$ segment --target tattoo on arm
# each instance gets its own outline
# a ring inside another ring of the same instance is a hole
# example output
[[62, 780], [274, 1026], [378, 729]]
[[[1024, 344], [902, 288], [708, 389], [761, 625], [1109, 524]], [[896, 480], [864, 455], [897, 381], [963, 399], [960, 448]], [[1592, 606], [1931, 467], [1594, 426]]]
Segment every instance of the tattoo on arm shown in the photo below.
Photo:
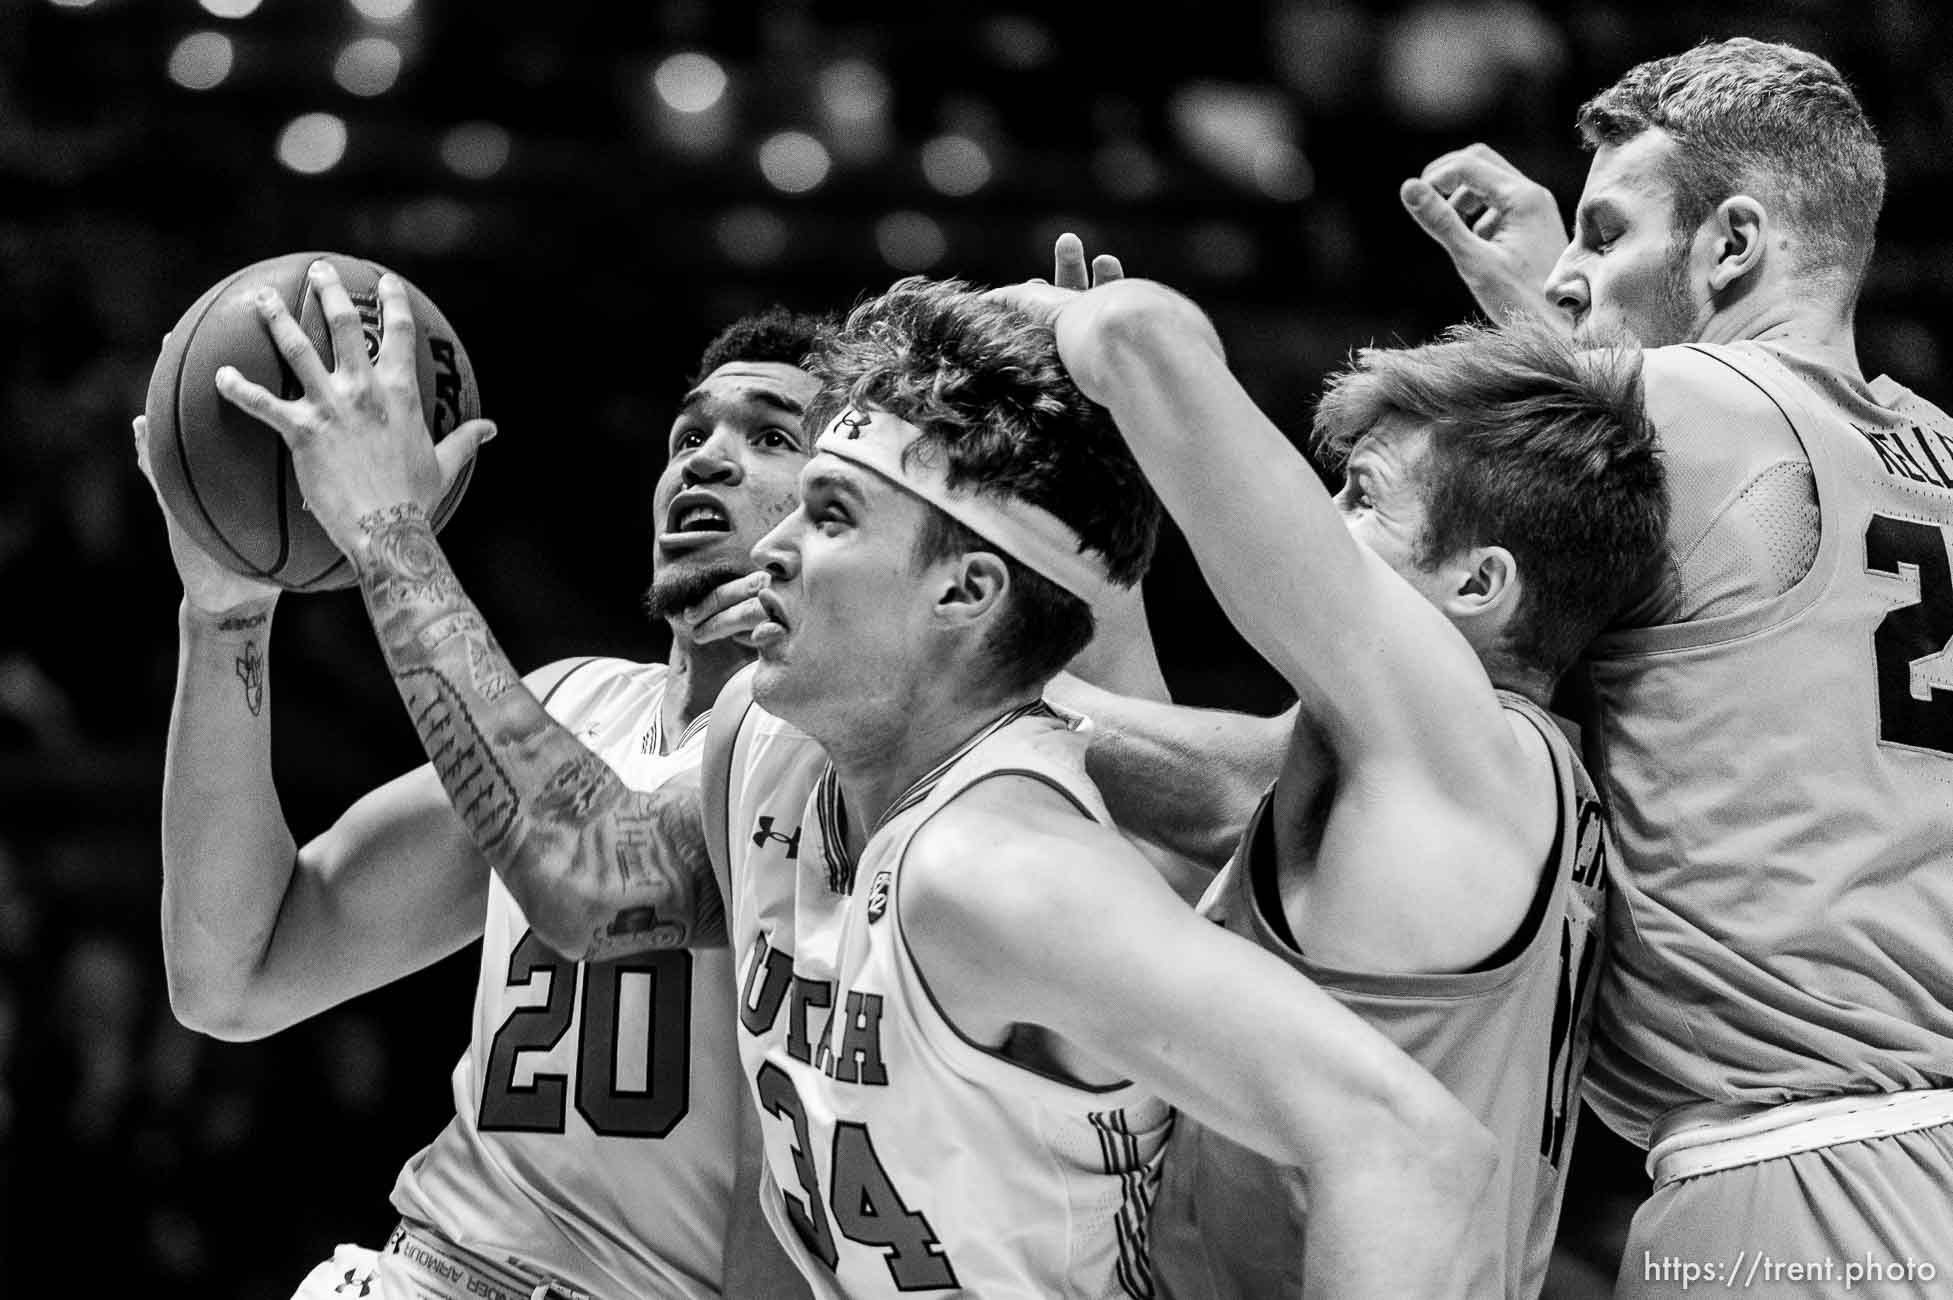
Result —
[[[633, 791], [598, 757], [557, 724], [527, 691], [447, 563], [419, 507], [404, 504], [361, 519], [367, 542], [356, 565], [374, 627], [427, 754], [472, 838], [540, 929], [559, 887], [572, 899], [597, 897], [613, 912], [582, 939], [584, 960], [724, 939], [723, 908], [705, 849], [696, 791]], [[559, 913], [552, 942], [572, 944], [590, 923], [587, 912]], [[573, 931], [563, 917], [583, 915]]]
[[472, 837], [486, 854], [507, 842], [516, 826], [518, 812], [516, 787], [468, 710], [461, 694], [437, 669], [409, 667], [396, 672], [396, 679], [430, 761]]
[[393, 506], [362, 517], [357, 524], [367, 536], [366, 552], [355, 563], [368, 596], [379, 608], [444, 601], [461, 597], [459, 586], [435, 539], [434, 530], [419, 505], [410, 503]]
[[[705, 850], [703, 826], [696, 807], [668, 788], [653, 792], [628, 791], [612, 818], [614, 862], [623, 891], [642, 898], [621, 910], [593, 936], [592, 956], [604, 951], [617, 955], [640, 949], [724, 944], [727, 934], [723, 902]], [[687, 874], [682, 862], [695, 864]]]
[[243, 686], [244, 699], [251, 716], [261, 716], [264, 700], [264, 661], [257, 640], [247, 640], [234, 661], [235, 672]]
[[628, 794], [620, 780], [604, 761], [580, 745], [574, 756], [551, 773], [536, 796], [530, 802], [533, 813], [538, 817], [560, 825], [579, 826], [616, 806]]

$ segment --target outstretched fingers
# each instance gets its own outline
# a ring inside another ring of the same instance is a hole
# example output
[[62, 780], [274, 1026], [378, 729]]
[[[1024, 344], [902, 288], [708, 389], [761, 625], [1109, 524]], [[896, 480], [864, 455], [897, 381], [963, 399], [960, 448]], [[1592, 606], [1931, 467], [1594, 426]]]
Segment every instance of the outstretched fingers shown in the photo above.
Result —
[[215, 386], [220, 395], [247, 414], [272, 427], [290, 444], [303, 435], [306, 429], [299, 402], [282, 400], [260, 385], [242, 375], [234, 366], [225, 365], [218, 368], [214, 376]]
[[395, 274], [388, 272], [379, 277], [377, 291], [381, 310], [382, 328], [378, 360], [381, 369], [414, 375], [417, 355], [416, 343], [418, 330], [404, 282]]
[[1083, 290], [1089, 287], [1090, 282], [1082, 239], [1073, 232], [1064, 232], [1058, 236], [1054, 248], [1054, 272], [1052, 282], [1055, 286], [1068, 289]]
[[327, 261], [320, 260], [312, 263], [308, 271], [308, 277], [328, 326], [334, 354], [333, 364], [335, 373], [354, 371], [370, 365], [365, 335], [359, 313], [336, 271]]
[[313, 344], [274, 288], [267, 285], [258, 288], [253, 295], [253, 303], [282, 358], [308, 394], [322, 393], [329, 382], [329, 373]]

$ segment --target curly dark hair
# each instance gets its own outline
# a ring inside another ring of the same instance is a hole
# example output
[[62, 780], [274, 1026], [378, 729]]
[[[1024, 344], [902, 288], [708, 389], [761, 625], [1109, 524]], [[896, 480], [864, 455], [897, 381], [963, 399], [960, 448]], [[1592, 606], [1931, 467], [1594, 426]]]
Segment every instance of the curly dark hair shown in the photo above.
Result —
[[695, 387], [721, 366], [731, 362], [777, 362], [803, 368], [821, 332], [835, 324], [832, 316], [791, 311], [778, 305], [738, 318], [718, 333], [703, 351], [687, 386]]
[[[855, 307], [838, 329], [825, 335], [807, 365], [823, 386], [807, 414], [807, 427], [819, 428], [846, 404], [883, 409], [913, 424], [922, 432], [904, 456], [942, 458], [950, 487], [1018, 499], [1047, 510], [1078, 533], [1082, 550], [1097, 553], [1114, 582], [1127, 587], [1140, 581], [1152, 557], [1162, 507], [1106, 410], [1084, 397], [1062, 366], [1051, 329], [1018, 309], [984, 297], [965, 282], [911, 277]], [[1012, 689], [1046, 681], [1091, 640], [1094, 620], [1086, 603], [1006, 556], [1013, 596], [989, 643], [991, 663]], [[917, 543], [918, 564], [970, 549], [995, 549], [964, 526], [934, 509]]]

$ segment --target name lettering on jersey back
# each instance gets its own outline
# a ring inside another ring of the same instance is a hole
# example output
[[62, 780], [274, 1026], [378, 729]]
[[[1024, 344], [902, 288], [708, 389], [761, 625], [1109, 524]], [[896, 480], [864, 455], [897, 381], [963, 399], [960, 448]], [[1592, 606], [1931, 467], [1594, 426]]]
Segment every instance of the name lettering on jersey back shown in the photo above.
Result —
[[1879, 457], [1883, 468], [1889, 473], [1915, 482], [1953, 490], [1953, 440], [1936, 430], [1915, 425], [1900, 429], [1855, 427]]
[[[855, 989], [847, 992], [836, 1010], [834, 981], [798, 976], [793, 970], [791, 954], [774, 947], [762, 936], [755, 941], [745, 962], [739, 1011], [742, 1027], [757, 1038], [772, 1032], [784, 1007], [787, 1014], [785, 1045], [789, 1056], [840, 1082], [884, 1087], [889, 1081], [882, 1045], [883, 996]], [[818, 1032], [813, 1029], [813, 1012], [822, 1011]], [[840, 1037], [838, 1047], [833, 1040], [837, 1029]]]

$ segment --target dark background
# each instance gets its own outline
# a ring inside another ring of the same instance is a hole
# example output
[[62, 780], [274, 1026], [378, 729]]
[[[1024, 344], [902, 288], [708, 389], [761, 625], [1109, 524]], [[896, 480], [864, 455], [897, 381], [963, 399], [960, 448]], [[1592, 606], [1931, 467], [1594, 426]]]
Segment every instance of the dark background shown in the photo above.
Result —
[[[174, 663], [176, 582], [128, 436], [161, 335], [202, 289], [245, 262], [306, 248], [362, 253], [401, 269], [441, 304], [466, 341], [500, 430], [446, 539], [449, 554], [520, 668], [575, 652], [660, 656], [666, 639], [636, 613], [650, 567], [648, 502], [670, 410], [701, 346], [730, 317], [761, 304], [836, 308], [910, 270], [996, 282], [1047, 273], [1052, 236], [1067, 227], [1210, 307], [1248, 384], [1284, 428], [1304, 429], [1316, 383], [1353, 345], [1424, 338], [1471, 311], [1446, 262], [1398, 209], [1395, 186], [1441, 150], [1484, 138], [1571, 202], [1585, 168], [1571, 124], [1578, 103], [1634, 63], [1715, 35], [1777, 36], [1826, 53], [1852, 77], [1889, 145], [1892, 185], [1859, 335], [1867, 367], [1944, 397], [1953, 263], [1940, 215], [1953, 93], [1947, 18], [1930, 0], [1791, 0], [1656, 7], [1518, 0], [1154, 0], [1146, 5], [961, 3], [417, 0], [394, 18], [330, 0], [271, 0], [231, 18], [184, 0], [0, 0], [0, 1293], [284, 1296], [340, 1240], [380, 1243], [393, 1173], [451, 1114], [447, 1074], [466, 1043], [474, 952], [257, 1045], [223, 1045], [187, 1033], [169, 1017], [157, 938], [159, 776]], [[421, 757], [352, 594], [287, 598], [274, 631], [276, 773], [294, 831], [313, 834], [353, 797]], [[1182, 700], [1272, 711], [1283, 691], [1220, 619], [1177, 539], [1169, 539], [1147, 590], [1170, 679]], [[1640, 1180], [1635, 1156], [1590, 1124], [1579, 1146], [1553, 1296], [1603, 1295]], [[339, 118], [346, 144], [334, 166], [308, 174], [280, 161], [287, 124], [314, 112]], [[811, 189], [782, 191], [761, 168], [763, 142], [790, 130], [823, 143], [831, 168], [809, 171], [807, 139], [772, 144]], [[682, 113], [660, 96], [710, 98], [712, 71], [683, 53], [709, 55], [727, 83], [710, 107]]]

